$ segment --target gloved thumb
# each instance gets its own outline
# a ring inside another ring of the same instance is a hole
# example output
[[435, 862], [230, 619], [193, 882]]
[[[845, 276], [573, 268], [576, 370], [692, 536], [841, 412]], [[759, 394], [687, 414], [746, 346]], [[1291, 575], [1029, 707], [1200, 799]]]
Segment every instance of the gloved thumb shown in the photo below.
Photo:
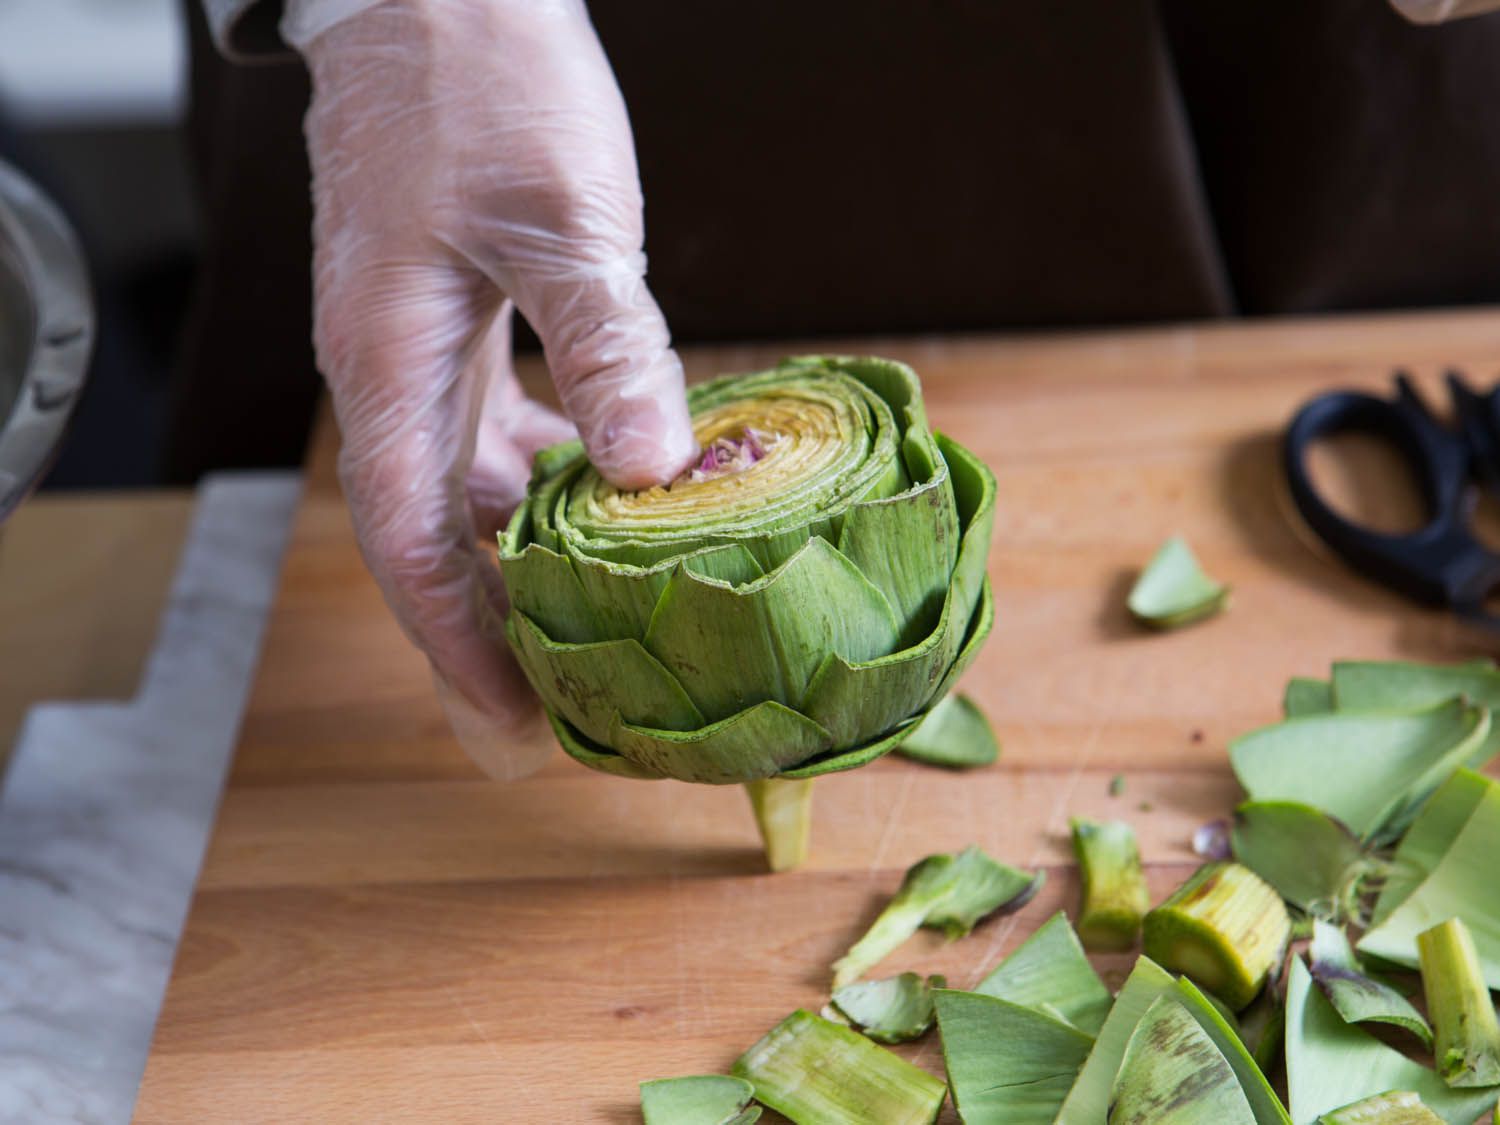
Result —
[[668, 483], [691, 462], [697, 451], [685, 397], [683, 370], [662, 315], [642, 276], [644, 256], [637, 253], [624, 260], [586, 267], [569, 277], [529, 280], [517, 301], [543, 341], [545, 356], [565, 412], [576, 425], [591, 461], [606, 479], [620, 488], [633, 489]]

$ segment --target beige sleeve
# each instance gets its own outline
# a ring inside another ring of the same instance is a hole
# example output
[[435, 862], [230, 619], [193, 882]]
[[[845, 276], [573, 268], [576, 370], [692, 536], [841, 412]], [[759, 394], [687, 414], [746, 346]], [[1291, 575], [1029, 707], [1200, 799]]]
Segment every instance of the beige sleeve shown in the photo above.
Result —
[[1391, 0], [1392, 5], [1399, 13], [1412, 22], [1422, 24], [1435, 24], [1477, 15], [1500, 9], [1500, 0]]

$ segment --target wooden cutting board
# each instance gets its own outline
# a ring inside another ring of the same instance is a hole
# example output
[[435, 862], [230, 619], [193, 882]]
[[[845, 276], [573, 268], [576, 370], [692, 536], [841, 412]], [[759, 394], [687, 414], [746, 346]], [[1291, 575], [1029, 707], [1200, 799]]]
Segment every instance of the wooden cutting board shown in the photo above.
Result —
[[[829, 965], [864, 928], [916, 858], [976, 843], [1010, 863], [1046, 867], [1049, 882], [1032, 905], [952, 945], [924, 932], [881, 969], [941, 971], [968, 987], [1045, 918], [1077, 900], [1066, 833], [1069, 816], [1121, 817], [1135, 824], [1158, 895], [1192, 870], [1191, 833], [1237, 800], [1224, 749], [1232, 736], [1275, 718], [1287, 677], [1320, 674], [1339, 656], [1461, 659], [1485, 649], [1445, 614], [1415, 609], [1326, 559], [1290, 519], [1277, 463], [1279, 432], [1301, 400], [1334, 384], [1385, 389], [1392, 364], [1408, 365], [1432, 388], [1443, 365], [1460, 365], [1485, 384], [1495, 378], [1500, 313], [1480, 312], [1013, 338], [842, 341], [837, 350], [893, 355], [921, 372], [933, 423], [978, 451], [999, 477], [999, 509], [991, 567], [999, 618], [993, 636], [962, 685], [988, 710], [1006, 746], [999, 765], [958, 775], [891, 758], [819, 782], [812, 862], [795, 874], [765, 875], [753, 822], [739, 790], [608, 778], [558, 755], [536, 776], [507, 786], [484, 781], [448, 736], [422, 659], [407, 646], [362, 568], [331, 470], [335, 439], [325, 427], [318, 440], [256, 686], [136, 1107], [140, 1122], [635, 1122], [640, 1079], [722, 1070], [788, 1011], [825, 1002]], [[1138, 568], [1170, 533], [1182, 532], [1235, 596], [1227, 615], [1171, 635], [1149, 635], [1128, 620], [1123, 599]], [[690, 377], [756, 368], [802, 346], [687, 350]], [[1399, 516], [1401, 496], [1345, 471], [1346, 493], [1375, 515]], [[923, 1066], [942, 1065], [931, 1040], [902, 1050]]]

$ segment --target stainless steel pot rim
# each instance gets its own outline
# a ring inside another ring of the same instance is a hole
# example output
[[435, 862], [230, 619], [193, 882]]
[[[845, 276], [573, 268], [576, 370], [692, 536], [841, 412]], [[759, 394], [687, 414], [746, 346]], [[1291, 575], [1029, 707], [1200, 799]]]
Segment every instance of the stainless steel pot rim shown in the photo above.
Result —
[[95, 333], [94, 307], [82, 251], [66, 219], [33, 182], [0, 160], [0, 271], [14, 271], [30, 306], [13, 319], [31, 328], [15, 401], [0, 422], [0, 520], [9, 514], [38, 482], [55, 455], [84, 384]]

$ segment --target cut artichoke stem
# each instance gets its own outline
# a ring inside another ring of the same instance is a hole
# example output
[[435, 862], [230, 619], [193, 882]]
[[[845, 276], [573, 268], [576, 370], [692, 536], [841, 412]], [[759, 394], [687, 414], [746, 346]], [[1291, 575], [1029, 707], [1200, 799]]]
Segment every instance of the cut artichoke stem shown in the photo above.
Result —
[[749, 797], [763, 843], [768, 864], [773, 873], [796, 868], [804, 862], [808, 853], [812, 814], [812, 779], [763, 779], [745, 783], [744, 787]]
[[1409, 1091], [1393, 1091], [1370, 1097], [1323, 1115], [1318, 1120], [1320, 1125], [1443, 1125], [1443, 1119], [1425, 1106], [1417, 1094]]
[[1237, 1011], [1246, 1007], [1257, 994], [1286, 946], [1291, 922], [1279, 893], [1252, 871], [1236, 862], [1222, 861], [1206, 864], [1159, 906], [1147, 914], [1144, 923], [1144, 952], [1161, 966], [1184, 974]]
[[1419, 934], [1416, 939], [1426, 1000], [1434, 1030], [1436, 1068], [1451, 1087], [1480, 1087], [1500, 1084], [1500, 1026], [1469, 930], [1456, 916]]
[[1082, 885], [1082, 902], [1076, 927], [1077, 936], [1089, 951], [1123, 951], [1134, 947], [1150, 902], [1134, 831], [1128, 824], [1119, 821], [1099, 822], [1079, 817], [1071, 820], [1072, 843], [1079, 862]]
[[936, 1120], [948, 1089], [943, 1082], [854, 1031], [799, 1009], [780, 1023], [736, 1061], [731, 1073], [752, 1083], [757, 1099], [799, 1125], [927, 1125]]

